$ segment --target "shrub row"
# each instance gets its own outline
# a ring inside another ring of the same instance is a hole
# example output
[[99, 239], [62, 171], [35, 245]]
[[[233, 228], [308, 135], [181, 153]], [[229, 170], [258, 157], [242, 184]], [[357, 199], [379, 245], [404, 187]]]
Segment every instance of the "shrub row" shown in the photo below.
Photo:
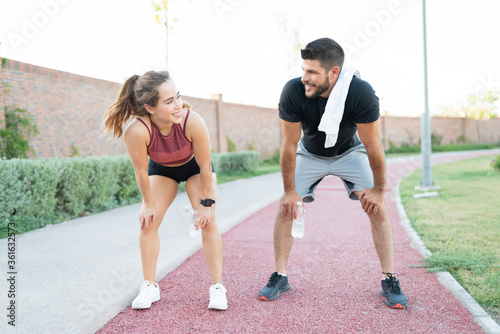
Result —
[[[491, 149], [498, 148], [500, 145], [490, 144], [448, 144], [446, 145], [432, 145], [431, 149], [433, 153], [438, 152], [460, 151], [471, 150]], [[421, 145], [413, 145], [411, 146], [402, 146], [400, 147], [392, 146], [384, 152], [388, 154], [397, 153], [421, 153]]]
[[214, 170], [218, 173], [224, 173], [234, 171], [242, 171], [251, 172], [255, 171], [259, 164], [259, 151], [238, 151], [240, 152], [220, 153], [212, 153], [212, 162], [214, 166]]
[[[121, 206], [139, 202], [141, 198], [135, 179], [134, 171], [128, 155], [120, 156], [82, 157], [39, 159], [34, 160], [22, 159], [0, 160], [0, 238], [5, 238], [7, 234], [7, 225], [14, 225], [16, 233], [20, 233], [36, 229], [48, 225]], [[219, 173], [238, 170], [253, 172], [259, 164], [259, 153], [255, 151], [246, 151], [218, 154], [213, 154], [212, 158], [215, 170]]]
[[114, 156], [112, 157], [90, 157], [56, 158], [31, 160], [23, 159], [0, 160], [0, 237], [4, 238], [7, 232], [6, 228], [9, 223], [14, 223], [16, 234], [36, 229], [51, 224], [78, 217], [93, 212], [98, 212], [139, 201], [140, 193], [136, 185], [133, 168], [127, 156]]

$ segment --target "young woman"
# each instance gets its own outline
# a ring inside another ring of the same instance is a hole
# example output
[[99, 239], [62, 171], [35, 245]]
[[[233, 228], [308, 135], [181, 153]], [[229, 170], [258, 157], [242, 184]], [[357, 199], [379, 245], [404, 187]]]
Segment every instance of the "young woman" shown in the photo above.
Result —
[[[139, 294], [132, 302], [132, 308], [137, 309], [149, 308], [152, 303], [161, 299], [158, 285], [155, 281], [156, 266], [160, 248], [158, 230], [167, 210], [174, 200], [178, 192], [179, 183], [186, 181], [186, 191], [192, 206], [197, 212], [196, 227], [202, 229], [203, 248], [213, 282], [209, 290], [210, 297], [209, 308], [223, 310], [227, 309], [226, 290], [221, 281], [222, 275], [222, 242], [215, 220], [216, 178], [211, 161], [211, 149], [208, 131], [205, 123], [201, 116], [190, 109], [189, 105], [183, 101], [175, 84], [166, 71], [150, 71], [141, 76], [134, 75], [125, 81], [114, 104], [105, 112], [104, 121], [107, 132], [118, 138], [123, 135], [126, 148], [134, 168], [136, 180], [142, 196], [142, 205], [139, 211], [140, 234], [139, 241], [144, 279]], [[134, 118], [123, 132], [123, 126], [132, 117]]]

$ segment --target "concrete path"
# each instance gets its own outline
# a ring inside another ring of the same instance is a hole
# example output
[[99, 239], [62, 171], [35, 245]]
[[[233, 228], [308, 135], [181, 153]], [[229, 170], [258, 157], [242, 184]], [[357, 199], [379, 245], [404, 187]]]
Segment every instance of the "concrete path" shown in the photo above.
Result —
[[[219, 185], [217, 219], [223, 236], [224, 258], [224, 279], [228, 292], [229, 308], [226, 312], [207, 311], [210, 276], [201, 248], [201, 239], [190, 239], [181, 216], [181, 210], [188, 202], [185, 194], [180, 194], [167, 214], [160, 230], [162, 248], [159, 259], [157, 277], [163, 298], [147, 311], [134, 311], [128, 306], [137, 293], [142, 280], [139, 250], [137, 212], [140, 205], [134, 205], [59, 224], [16, 236], [16, 328], [6, 325], [8, 332], [25, 333], [216, 333], [253, 333], [257, 332], [294, 333], [379, 332], [500, 333], [498, 325], [478, 306], [464, 304], [442, 285], [450, 277], [426, 272], [424, 268], [413, 268], [422, 256], [413, 246], [419, 244], [418, 239], [414, 240], [398, 201], [396, 186], [400, 178], [421, 165], [419, 155], [411, 157], [388, 159], [388, 187], [387, 200], [395, 232], [397, 270], [403, 288], [409, 298], [410, 307], [406, 310], [391, 310], [383, 305], [383, 298], [378, 294], [380, 265], [373, 246], [368, 221], [357, 202], [348, 200], [342, 187], [336, 178], [327, 178], [318, 187], [316, 201], [307, 205], [306, 236], [296, 241], [291, 253], [289, 271], [291, 290], [275, 301], [267, 303], [256, 299], [258, 291], [266, 282], [273, 269], [272, 229], [282, 187], [280, 173]], [[499, 150], [434, 154], [433, 163], [450, 161], [482, 155], [492, 155]], [[7, 280], [3, 280], [1, 287], [4, 292], [9, 289]], [[0, 249], [7, 249], [7, 239], [2, 239]]]

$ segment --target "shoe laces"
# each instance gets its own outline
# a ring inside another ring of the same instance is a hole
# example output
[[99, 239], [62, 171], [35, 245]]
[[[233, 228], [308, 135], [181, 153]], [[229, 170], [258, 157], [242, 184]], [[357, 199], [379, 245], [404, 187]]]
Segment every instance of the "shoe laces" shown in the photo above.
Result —
[[144, 281], [142, 285], [141, 286], [141, 290], [143, 290], [149, 287], [149, 286], [154, 287], [155, 287], [155, 284], [153, 282], [149, 281]]
[[212, 292], [213, 290], [213, 293], [222, 294], [225, 292], [226, 292], [226, 290], [224, 286], [222, 284], [218, 283], [219, 284], [214, 284], [211, 289]]
[[270, 278], [268, 284], [267, 283], [266, 287], [273, 287], [278, 285], [284, 276], [280, 275], [277, 273], [273, 273]]
[[389, 291], [396, 294], [401, 294], [401, 290], [399, 282], [396, 277], [396, 276], [390, 273], [387, 273], [388, 278], [387, 278], [383, 281], [387, 284], [388, 288]]

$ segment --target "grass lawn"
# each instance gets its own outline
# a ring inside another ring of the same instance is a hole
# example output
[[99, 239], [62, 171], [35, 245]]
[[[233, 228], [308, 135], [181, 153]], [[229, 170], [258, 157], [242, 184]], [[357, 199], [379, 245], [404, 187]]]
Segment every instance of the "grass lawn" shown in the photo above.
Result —
[[401, 199], [412, 225], [433, 255], [422, 264], [432, 271], [449, 271], [454, 277], [469, 293], [496, 321], [500, 324], [500, 201], [498, 197], [500, 186], [500, 172], [494, 172], [490, 165], [491, 157], [482, 157], [473, 159], [433, 166], [432, 177], [435, 184], [442, 187], [437, 198], [413, 199], [414, 187], [421, 181], [421, 170], [416, 171], [401, 181], [400, 190]]

